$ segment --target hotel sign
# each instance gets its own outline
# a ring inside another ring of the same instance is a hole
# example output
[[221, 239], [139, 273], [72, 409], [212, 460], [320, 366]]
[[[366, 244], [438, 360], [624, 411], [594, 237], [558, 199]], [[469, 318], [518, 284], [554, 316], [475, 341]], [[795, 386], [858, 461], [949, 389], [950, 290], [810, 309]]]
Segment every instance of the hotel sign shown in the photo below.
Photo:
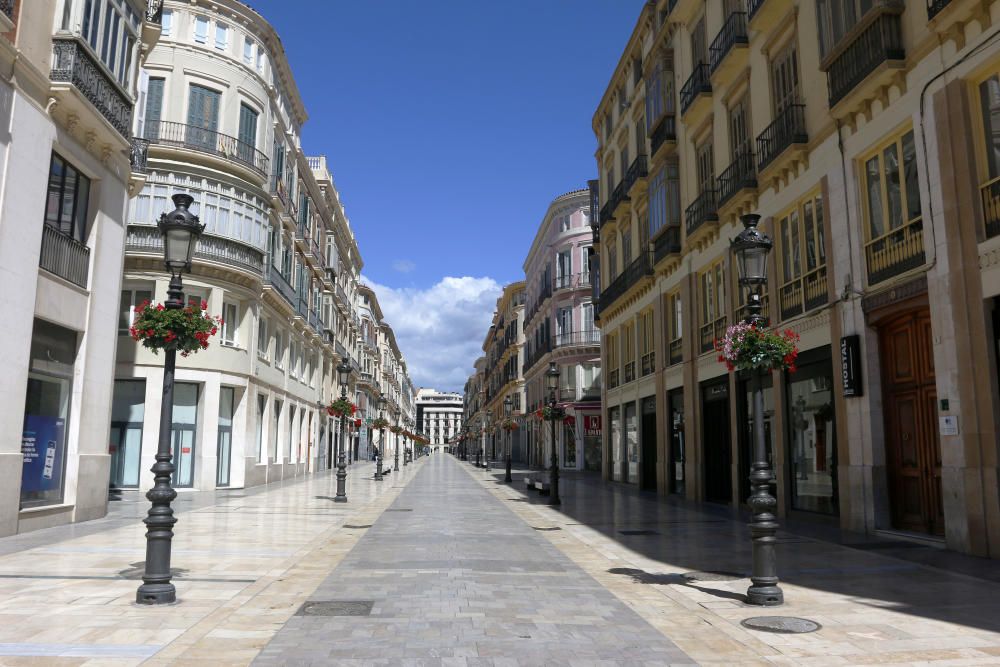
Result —
[[858, 397], [863, 395], [863, 389], [861, 373], [861, 361], [860, 338], [857, 334], [842, 337], [840, 342], [841, 372], [843, 395], [847, 397]]

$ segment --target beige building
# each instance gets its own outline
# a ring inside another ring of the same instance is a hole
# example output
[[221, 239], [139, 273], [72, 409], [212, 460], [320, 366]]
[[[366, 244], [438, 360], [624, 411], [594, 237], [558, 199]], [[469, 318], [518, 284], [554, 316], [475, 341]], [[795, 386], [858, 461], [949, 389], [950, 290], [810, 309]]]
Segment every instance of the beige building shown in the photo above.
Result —
[[746, 378], [724, 372], [712, 343], [745, 314], [729, 247], [742, 213], [758, 212], [773, 241], [766, 305], [771, 324], [801, 333], [799, 372], [771, 374], [765, 391], [766, 427], [780, 515], [836, 519], [845, 528], [869, 533], [891, 531], [977, 555], [1000, 556], [1000, 499], [998, 495], [997, 300], [1000, 290], [999, 188], [1000, 47], [993, 38], [1000, 2], [891, 0], [662, 0], [646, 3], [593, 119], [600, 179], [599, 249], [606, 421], [605, 476], [705, 501], [741, 506], [748, 495], [750, 421]]
[[3, 276], [5, 325], [0, 332], [0, 347], [5, 375], [0, 395], [0, 536], [105, 516], [109, 464], [107, 418], [111, 408], [117, 296], [119, 291], [129, 196], [144, 183], [143, 144], [133, 140], [140, 66], [160, 35], [159, 1], [136, 0], [6, 0], [0, 3], [0, 234], [0, 270]]

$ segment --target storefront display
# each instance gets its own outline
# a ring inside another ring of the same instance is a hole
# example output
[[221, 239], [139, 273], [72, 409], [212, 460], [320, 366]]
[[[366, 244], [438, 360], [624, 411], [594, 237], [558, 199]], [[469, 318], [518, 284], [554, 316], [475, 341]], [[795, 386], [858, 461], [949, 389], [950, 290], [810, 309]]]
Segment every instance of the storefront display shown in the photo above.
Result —
[[832, 360], [829, 347], [801, 353], [797, 373], [786, 375], [786, 418], [788, 437], [789, 476], [791, 484], [791, 504], [793, 509], [830, 514], [838, 514], [836, 440], [833, 395]]

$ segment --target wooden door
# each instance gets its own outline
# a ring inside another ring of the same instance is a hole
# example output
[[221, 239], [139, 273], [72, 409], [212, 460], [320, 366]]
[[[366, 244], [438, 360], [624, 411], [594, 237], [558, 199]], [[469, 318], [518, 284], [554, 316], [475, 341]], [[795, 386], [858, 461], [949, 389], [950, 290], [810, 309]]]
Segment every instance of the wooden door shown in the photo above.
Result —
[[941, 485], [941, 459], [938, 426], [937, 402], [929, 310], [923, 309], [899, 317], [887, 323], [880, 331], [885, 416], [884, 422], [892, 520], [894, 528], [943, 535], [944, 525]]

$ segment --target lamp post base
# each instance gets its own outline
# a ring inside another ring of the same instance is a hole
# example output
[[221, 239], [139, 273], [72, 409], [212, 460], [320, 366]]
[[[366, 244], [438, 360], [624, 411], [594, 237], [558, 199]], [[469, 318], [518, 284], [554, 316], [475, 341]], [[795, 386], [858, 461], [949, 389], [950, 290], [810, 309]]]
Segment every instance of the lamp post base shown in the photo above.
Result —
[[153, 605], [172, 604], [176, 603], [176, 587], [171, 583], [163, 584], [144, 584], [139, 587], [136, 594], [136, 604], [145, 605]]
[[782, 590], [776, 585], [757, 585], [756, 582], [747, 589], [747, 604], [759, 606], [777, 606], [782, 605], [784, 601]]
[[505, 483], [512, 483], [511, 457], [508, 455], [506, 462], [506, 466], [505, 475], [504, 479]]

